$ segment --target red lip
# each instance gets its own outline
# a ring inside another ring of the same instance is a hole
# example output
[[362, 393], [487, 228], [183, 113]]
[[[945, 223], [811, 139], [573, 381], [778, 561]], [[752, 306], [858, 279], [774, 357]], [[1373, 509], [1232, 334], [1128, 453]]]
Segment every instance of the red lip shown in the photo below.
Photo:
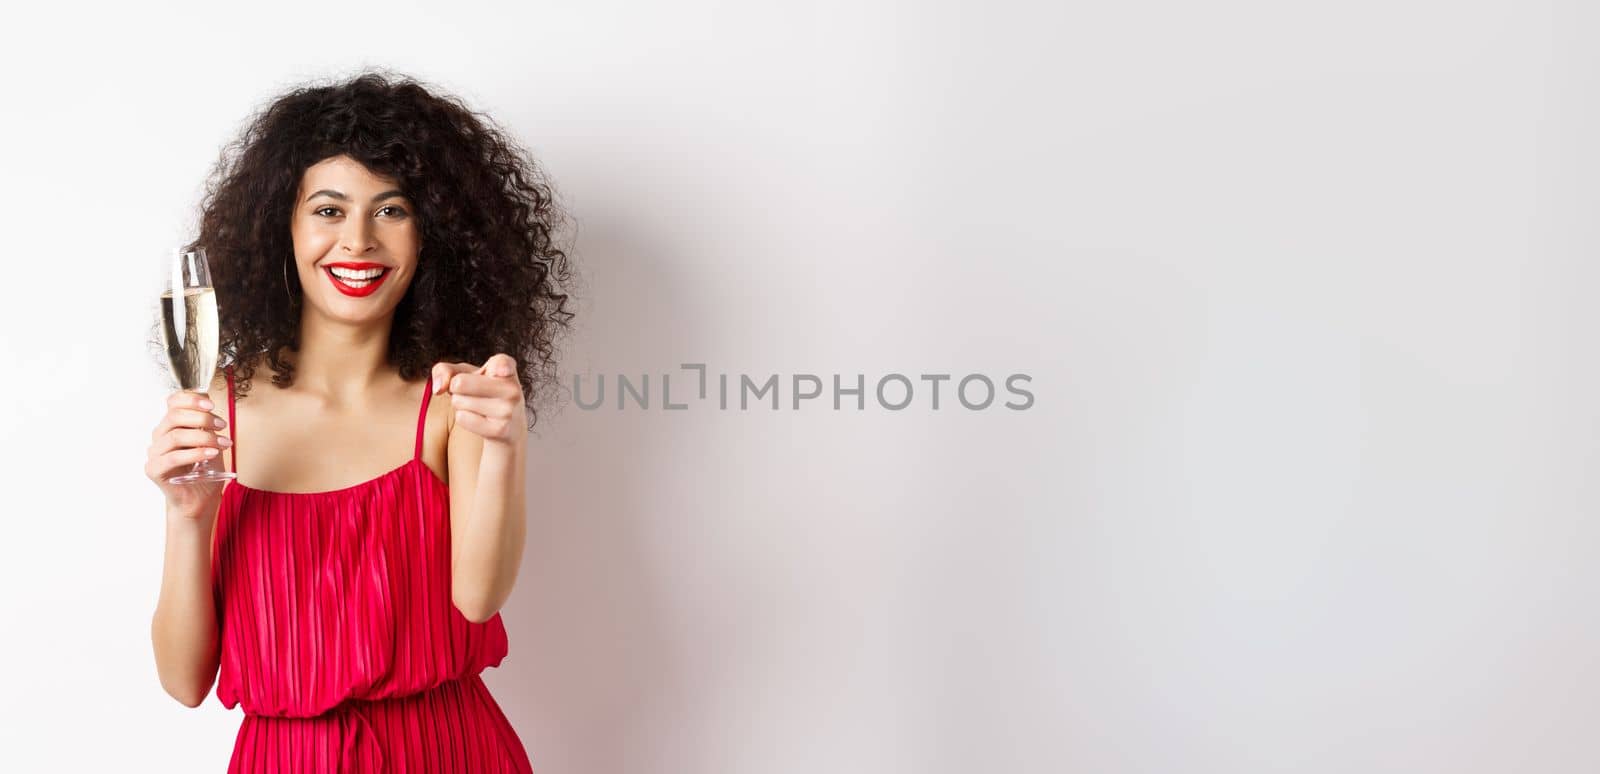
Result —
[[[382, 264], [367, 262], [337, 262], [324, 264], [323, 273], [338, 291], [348, 296], [357, 297], [367, 296], [375, 292], [393, 271]], [[364, 287], [356, 288], [346, 285], [331, 272], [332, 267], [346, 268], [356, 270], [371, 268], [380, 268], [386, 270]]]

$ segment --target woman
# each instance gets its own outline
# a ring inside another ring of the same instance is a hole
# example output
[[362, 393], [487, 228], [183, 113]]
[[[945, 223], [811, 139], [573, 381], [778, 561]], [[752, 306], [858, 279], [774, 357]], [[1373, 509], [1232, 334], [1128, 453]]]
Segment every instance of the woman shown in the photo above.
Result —
[[[229, 772], [336, 771], [490, 772], [532, 770], [522, 745], [478, 675], [506, 655], [506, 634], [498, 612], [512, 590], [524, 546], [525, 445], [536, 395], [554, 383], [554, 334], [568, 325], [566, 255], [551, 242], [561, 217], [533, 161], [487, 119], [411, 80], [368, 73], [339, 85], [295, 89], [267, 106], [226, 151], [208, 186], [197, 242], [208, 250], [220, 307], [222, 371], [208, 393], [174, 392], [152, 437], [145, 473], [166, 494], [166, 553], [151, 635], [161, 684], [179, 702], [197, 707], [214, 683], [224, 706], [245, 708]], [[225, 484], [171, 485], [165, 480], [197, 460], [219, 457], [238, 478]], [[251, 390], [252, 380], [264, 374], [271, 388]]]

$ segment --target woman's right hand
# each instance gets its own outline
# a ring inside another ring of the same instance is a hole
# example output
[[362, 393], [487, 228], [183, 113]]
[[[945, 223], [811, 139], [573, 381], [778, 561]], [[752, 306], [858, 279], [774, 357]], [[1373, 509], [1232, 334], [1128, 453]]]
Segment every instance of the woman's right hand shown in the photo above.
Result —
[[195, 463], [207, 459], [221, 460], [221, 449], [231, 445], [231, 440], [218, 436], [216, 431], [226, 426], [227, 422], [204, 407], [211, 402], [205, 394], [187, 390], [178, 390], [168, 396], [166, 412], [152, 434], [152, 441], [148, 449], [145, 474], [165, 495], [169, 512], [190, 519], [197, 519], [215, 512], [225, 481], [199, 482], [188, 484], [172, 484], [166, 480], [187, 470]]

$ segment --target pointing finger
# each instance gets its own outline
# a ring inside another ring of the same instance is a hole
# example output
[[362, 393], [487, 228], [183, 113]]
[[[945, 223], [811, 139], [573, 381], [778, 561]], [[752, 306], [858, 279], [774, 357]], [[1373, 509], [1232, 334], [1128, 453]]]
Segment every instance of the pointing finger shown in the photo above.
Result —
[[434, 365], [432, 369], [432, 376], [434, 385], [433, 394], [437, 395], [448, 389], [450, 381], [456, 374], [465, 373], [473, 373], [479, 369], [468, 363], [450, 363], [442, 362]]

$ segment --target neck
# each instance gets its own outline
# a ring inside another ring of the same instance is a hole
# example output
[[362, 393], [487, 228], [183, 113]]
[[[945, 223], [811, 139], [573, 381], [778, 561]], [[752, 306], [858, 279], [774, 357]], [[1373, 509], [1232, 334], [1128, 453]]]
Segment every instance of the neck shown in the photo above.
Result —
[[373, 388], [395, 372], [388, 362], [387, 351], [393, 316], [389, 315], [380, 320], [360, 324], [328, 319], [307, 308], [302, 315], [299, 328], [299, 349], [287, 354], [295, 369], [295, 387], [317, 395], [332, 403], [344, 404], [360, 402], [372, 394]]

